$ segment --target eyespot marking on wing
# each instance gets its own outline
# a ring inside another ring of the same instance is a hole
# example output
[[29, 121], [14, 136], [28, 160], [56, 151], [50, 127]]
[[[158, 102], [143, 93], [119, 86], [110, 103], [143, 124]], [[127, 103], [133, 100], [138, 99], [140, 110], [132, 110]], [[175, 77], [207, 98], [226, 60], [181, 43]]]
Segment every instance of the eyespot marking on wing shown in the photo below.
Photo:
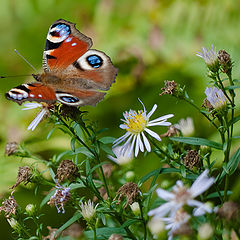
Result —
[[104, 68], [109, 60], [107, 56], [102, 52], [96, 50], [90, 49], [77, 60], [75, 66], [76, 67], [83, 70], [92, 70], [100, 68]]
[[64, 104], [72, 106], [76, 106], [82, 104], [83, 102], [83, 101], [76, 97], [70, 94], [66, 93], [56, 93], [56, 96], [57, 100]]

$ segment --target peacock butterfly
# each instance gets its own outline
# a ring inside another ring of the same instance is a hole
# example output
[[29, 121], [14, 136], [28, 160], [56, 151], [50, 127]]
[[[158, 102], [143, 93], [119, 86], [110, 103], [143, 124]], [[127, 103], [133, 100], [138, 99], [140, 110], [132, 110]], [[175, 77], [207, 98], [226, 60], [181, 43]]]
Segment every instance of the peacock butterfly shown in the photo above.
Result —
[[44, 72], [41, 74], [31, 74], [38, 82], [23, 84], [12, 89], [5, 94], [6, 98], [16, 102], [20, 105], [26, 101], [30, 101], [45, 102], [50, 104], [60, 102], [66, 105], [73, 106], [94, 105], [104, 98], [105, 93], [114, 81], [118, 71], [113, 65], [109, 57], [104, 53], [94, 49], [90, 49], [92, 45], [92, 40], [80, 32], [75, 28], [75, 24], [65, 20], [59, 19], [50, 26], [47, 36], [45, 47], [43, 54], [43, 68]]

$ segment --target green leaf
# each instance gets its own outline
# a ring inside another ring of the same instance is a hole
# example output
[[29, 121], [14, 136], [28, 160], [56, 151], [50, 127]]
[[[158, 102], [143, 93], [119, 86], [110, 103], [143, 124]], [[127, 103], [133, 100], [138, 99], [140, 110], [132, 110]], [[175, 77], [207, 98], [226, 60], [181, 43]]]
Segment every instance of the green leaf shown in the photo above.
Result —
[[222, 144], [202, 138], [188, 137], [172, 137], [170, 138], [173, 142], [174, 141], [180, 142], [192, 145], [200, 145], [198, 146], [202, 145], [211, 147], [217, 149], [221, 150], [223, 149]]
[[155, 174], [160, 174], [158, 175], [165, 173], [180, 173], [180, 170], [179, 169], [171, 168], [158, 168], [160, 169], [156, 169], [147, 174], [139, 180], [138, 185], [139, 187], [146, 181], [153, 176], [157, 175]]
[[235, 172], [239, 164], [240, 160], [240, 146], [238, 149], [233, 155], [227, 164], [227, 172], [231, 175]]
[[229, 126], [239, 121], [240, 119], [240, 115], [239, 115], [235, 117], [228, 123]]
[[71, 144], [72, 151], [75, 151], [75, 146], [76, 138], [72, 138], [71, 141], [70, 145]]
[[240, 88], [240, 86], [234, 85], [229, 86], [225, 87], [225, 90], [230, 90]]
[[54, 189], [48, 193], [47, 196], [45, 196], [40, 205], [40, 209], [41, 208], [50, 200], [50, 197], [54, 195], [55, 191], [55, 189]]
[[[224, 196], [224, 191], [218, 191], [220, 192], [215, 192], [210, 194], [205, 198], [209, 199], [214, 198], [218, 198], [220, 196]], [[227, 191], [227, 195], [231, 195], [232, 193], [232, 191]]]
[[116, 138], [112, 137], [103, 137], [99, 139], [100, 142], [104, 144], [110, 144], [111, 143], [112, 144]]
[[81, 213], [80, 212], [76, 212], [72, 218], [71, 218], [57, 230], [54, 236], [58, 236], [57, 235], [68, 227], [82, 217]]
[[48, 140], [49, 140], [51, 136], [56, 129], [55, 127], [51, 129], [48, 134], [46, 138]]
[[72, 190], [80, 188], [84, 188], [85, 186], [82, 182], [80, 183], [73, 183], [69, 185], [70, 189]]
[[135, 223], [141, 221], [138, 219], [131, 219], [127, 220], [127, 221], [123, 223], [121, 227], [124, 228], [129, 226]]
[[83, 154], [88, 157], [93, 158], [94, 157], [92, 153], [85, 147], [78, 147], [80, 148], [76, 148], [73, 154], [73, 155], [77, 154], [81, 154], [79, 153]]

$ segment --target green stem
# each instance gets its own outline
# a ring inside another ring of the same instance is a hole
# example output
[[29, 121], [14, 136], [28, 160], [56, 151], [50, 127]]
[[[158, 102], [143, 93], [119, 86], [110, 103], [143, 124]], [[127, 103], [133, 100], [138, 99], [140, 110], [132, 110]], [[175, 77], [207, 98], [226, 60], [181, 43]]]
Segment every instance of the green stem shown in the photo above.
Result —
[[94, 235], [94, 240], [98, 239], [97, 238], [96, 233], [96, 229], [94, 225], [93, 229]]
[[224, 87], [221, 79], [220, 78], [219, 73], [217, 73], [217, 77], [218, 83], [219, 83], [224, 94], [230, 103], [232, 104], [232, 101], [228, 95]]
[[207, 114], [199, 110], [201, 109], [197, 108], [199, 107], [195, 105], [190, 99], [186, 98], [183, 99], [187, 102], [200, 112], [204, 117], [208, 119], [211, 124], [218, 130], [218, 126], [207, 116]]
[[[58, 117], [67, 129], [71, 130], [70, 131], [83, 146], [88, 149], [89, 152], [91, 152], [97, 161], [99, 164], [100, 162], [99, 156], [96, 151], [93, 150], [86, 144], [85, 143], [75, 132], [72, 128], [67, 125], [67, 124], [59, 114]], [[108, 187], [105, 176], [101, 165], [100, 168], [100, 169], [102, 176], [104, 184], [108, 197], [111, 199]]]
[[141, 217], [143, 225], [144, 231], [144, 240], [148, 239], [147, 238], [147, 231], [146, 222], [144, 217], [143, 210], [142, 202], [139, 200], [138, 202], [139, 204]]

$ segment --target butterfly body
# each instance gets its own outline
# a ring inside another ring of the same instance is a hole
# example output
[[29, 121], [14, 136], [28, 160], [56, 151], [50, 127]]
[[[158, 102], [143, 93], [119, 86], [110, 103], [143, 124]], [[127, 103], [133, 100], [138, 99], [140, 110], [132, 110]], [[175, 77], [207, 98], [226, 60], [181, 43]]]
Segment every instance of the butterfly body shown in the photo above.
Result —
[[92, 40], [78, 31], [73, 23], [60, 19], [50, 26], [43, 55], [43, 66], [44, 72], [41, 74], [32, 75], [38, 81], [30, 84], [23, 84], [10, 90], [6, 95], [7, 98], [21, 104], [25, 101], [32, 101], [52, 103], [57, 102], [57, 101], [70, 106], [94, 105], [104, 98], [105, 93], [114, 81], [117, 74], [117, 70], [113, 65], [109, 57], [104, 53], [98, 50], [90, 49], [92, 45]]

